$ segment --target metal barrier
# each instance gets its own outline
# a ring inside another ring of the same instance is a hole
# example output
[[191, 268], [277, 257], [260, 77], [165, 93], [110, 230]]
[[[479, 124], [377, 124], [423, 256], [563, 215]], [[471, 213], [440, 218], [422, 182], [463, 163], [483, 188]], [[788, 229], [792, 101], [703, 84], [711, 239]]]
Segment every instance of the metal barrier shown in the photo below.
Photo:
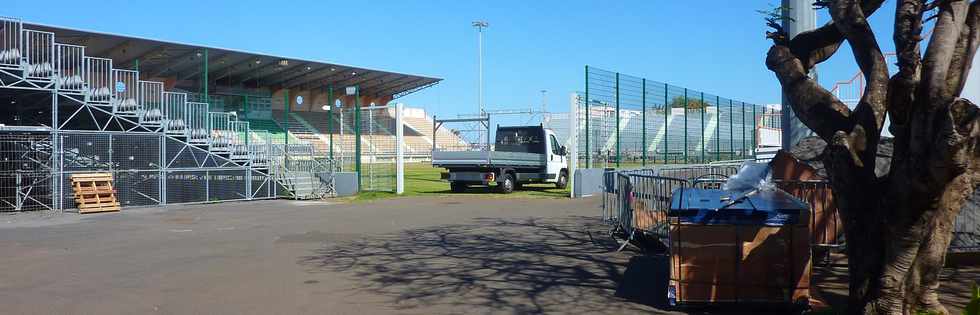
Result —
[[[719, 190], [727, 178], [737, 172], [739, 168], [736, 164], [716, 164], [714, 165], [691, 165], [653, 169], [629, 170], [617, 171], [611, 170], [604, 173], [604, 186], [602, 219], [624, 234], [631, 240], [637, 231], [660, 238], [666, 237], [666, 212], [670, 206], [671, 195], [674, 189], [682, 187], [694, 187]], [[843, 245], [843, 229], [836, 205], [833, 201], [829, 181], [805, 181], [779, 180], [774, 181], [779, 188], [784, 190], [807, 203], [811, 206], [810, 224], [811, 234], [811, 245], [815, 247], [834, 248]]]
[[628, 237], [628, 241], [633, 239], [638, 231], [644, 234], [658, 238], [667, 238], [666, 214], [670, 206], [670, 198], [673, 191], [678, 188], [690, 186], [689, 180], [655, 175], [657, 170], [649, 169], [620, 171], [608, 171], [604, 173], [604, 186], [602, 219]]
[[88, 88], [86, 92], [86, 102], [108, 105], [113, 95], [111, 87], [113, 83], [112, 72], [112, 60], [104, 58], [90, 57], [84, 57], [85, 63], [85, 82]]
[[0, 67], [6, 67], [8, 68], [19, 67], [22, 55], [21, 44], [21, 36], [22, 24], [20, 20], [7, 18], [0, 18]]
[[114, 113], [127, 116], [135, 116], [139, 108], [137, 104], [137, 99], [139, 95], [139, 88], [140, 86], [138, 77], [139, 75], [138, 71], [113, 69], [112, 72], [114, 80], [114, 97], [111, 101]]
[[144, 81], [139, 81], [139, 98], [138, 105], [140, 106], [137, 110], [139, 114], [139, 123], [148, 126], [160, 126], [162, 123], [164, 110], [163, 99], [164, 86], [162, 82]]
[[55, 44], [58, 78], [58, 89], [67, 92], [83, 92], [85, 83], [83, 77], [85, 64], [84, 59], [85, 47], [81, 46], [64, 44]]
[[23, 40], [22, 48], [24, 49], [23, 64], [25, 78], [36, 80], [51, 80], [54, 75], [55, 69], [54, 33], [48, 32], [29, 30], [23, 30], [22, 40]]
[[185, 133], [190, 143], [199, 144], [209, 144], [208, 103], [190, 102], [186, 102], [187, 110], [188, 108]]
[[230, 123], [231, 121], [231, 115], [227, 113], [210, 112], [212, 113], [208, 113], [209, 119], [211, 144], [209, 147], [212, 152], [228, 152], [230, 149], [232, 134]]
[[186, 102], [187, 95], [185, 93], [167, 92], [163, 92], [164, 112], [163, 114], [165, 123], [164, 130], [170, 134], [183, 134], [187, 128], [188, 115], [189, 111]]

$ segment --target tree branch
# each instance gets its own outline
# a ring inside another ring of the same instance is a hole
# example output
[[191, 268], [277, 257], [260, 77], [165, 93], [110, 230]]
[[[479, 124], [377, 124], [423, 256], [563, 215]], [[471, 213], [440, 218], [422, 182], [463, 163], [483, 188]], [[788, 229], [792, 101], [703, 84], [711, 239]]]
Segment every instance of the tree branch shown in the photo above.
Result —
[[768, 68], [775, 73], [781, 84], [783, 92], [786, 96], [794, 111], [802, 122], [819, 136], [829, 143], [834, 138], [837, 131], [850, 131], [853, 125], [850, 121], [851, 110], [832, 94], [807, 76], [805, 68], [788, 47], [781, 45], [774, 45], [769, 50], [766, 62]]
[[888, 96], [888, 110], [892, 125], [892, 134], [899, 138], [905, 134], [902, 129], [907, 123], [910, 110], [915, 99], [915, 90], [919, 83], [921, 72], [921, 58], [920, 47], [922, 27], [922, 18], [925, 11], [925, 4], [923, 0], [900, 0], [896, 7], [894, 34], [893, 39], [895, 44], [898, 63], [898, 73], [889, 81]]
[[[845, 38], [843, 34], [838, 30], [834, 22], [832, 21], [816, 29], [801, 33], [791, 39], [788, 45], [795, 56], [804, 64], [807, 70], [818, 64], [830, 58], [839, 48]], [[865, 16], [870, 16], [883, 4], [884, 0], [866, 0], [861, 3], [861, 8]]]
[[946, 81], [961, 32], [965, 24], [968, 3], [964, 0], [950, 0], [941, 2], [937, 16], [937, 20], [923, 60], [922, 85], [919, 89], [919, 96], [931, 109], [947, 104], [953, 100], [954, 96]]
[[966, 78], [972, 67], [972, 61], [976, 55], [977, 49], [980, 44], [980, 1], [974, 1], [970, 6], [966, 17], [965, 26], [961, 29], [952, 58], [949, 71], [947, 74], [947, 87], [954, 98], [958, 97], [961, 93], [965, 86]]
[[838, 0], [830, 8], [830, 14], [838, 28], [845, 36], [850, 44], [855, 59], [867, 82], [864, 93], [855, 110], [856, 112], [870, 110], [874, 118], [874, 126], [863, 126], [868, 129], [868, 134], [876, 139], [883, 125], [887, 109], [888, 71], [886, 62], [872, 30], [857, 0]]

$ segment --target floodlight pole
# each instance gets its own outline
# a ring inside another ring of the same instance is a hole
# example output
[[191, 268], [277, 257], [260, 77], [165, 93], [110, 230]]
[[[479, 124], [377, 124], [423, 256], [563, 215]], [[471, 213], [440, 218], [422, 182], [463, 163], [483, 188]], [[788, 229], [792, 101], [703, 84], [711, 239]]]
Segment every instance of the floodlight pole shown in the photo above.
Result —
[[485, 111], [484, 95], [483, 60], [483, 29], [488, 27], [488, 23], [484, 21], [478, 21], [471, 22], [473, 27], [477, 28], [478, 34], [478, 71], [479, 75], [478, 82], [478, 101], [479, 113], [482, 115]]
[[547, 111], [547, 90], [543, 89], [541, 90], [542, 100], [541, 107], [542, 123], [545, 123]]
[[[782, 25], [790, 39], [803, 32], [816, 29], [816, 11], [812, 4], [813, 0], [782, 0], [781, 7], [782, 21]], [[805, 137], [812, 133], [797, 117], [793, 111], [787, 98], [784, 94], [782, 97], [781, 116], [781, 124], [782, 134], [781, 145], [783, 150], [788, 150]], [[816, 81], [816, 68], [809, 69], [809, 76]]]

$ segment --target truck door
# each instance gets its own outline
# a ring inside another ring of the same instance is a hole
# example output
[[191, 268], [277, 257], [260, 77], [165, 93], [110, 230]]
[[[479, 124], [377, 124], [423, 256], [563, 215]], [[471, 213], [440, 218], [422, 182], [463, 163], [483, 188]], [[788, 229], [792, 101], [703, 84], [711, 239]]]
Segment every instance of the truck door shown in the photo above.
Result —
[[565, 167], [565, 157], [560, 154], [560, 150], [561, 146], [554, 134], [550, 129], [547, 133], [548, 140], [547, 143], [548, 145], [546, 155], [548, 156], [546, 165], [547, 169], [546, 171], [550, 178], [549, 178], [548, 182], [555, 182], [561, 169]]

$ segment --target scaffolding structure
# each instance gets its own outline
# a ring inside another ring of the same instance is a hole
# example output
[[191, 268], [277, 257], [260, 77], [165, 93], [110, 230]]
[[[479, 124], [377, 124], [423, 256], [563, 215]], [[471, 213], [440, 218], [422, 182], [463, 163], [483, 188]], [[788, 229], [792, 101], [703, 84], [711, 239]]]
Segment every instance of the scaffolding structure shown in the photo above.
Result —
[[283, 195], [299, 198], [325, 197], [333, 193], [332, 173], [336, 168], [331, 160], [315, 157], [310, 143], [277, 143], [268, 133], [251, 129], [250, 124], [233, 113], [211, 111], [209, 103], [190, 101], [187, 93], [166, 90], [163, 82], [140, 80], [140, 71], [114, 68], [113, 60], [86, 55], [86, 47], [56, 43], [54, 33], [28, 29], [17, 19], [0, 18], [0, 95], [10, 104], [2, 104], [5, 118], [0, 131], [0, 212], [49, 209], [73, 209], [75, 205], [66, 184], [73, 173], [112, 172], [122, 207], [273, 198]]

